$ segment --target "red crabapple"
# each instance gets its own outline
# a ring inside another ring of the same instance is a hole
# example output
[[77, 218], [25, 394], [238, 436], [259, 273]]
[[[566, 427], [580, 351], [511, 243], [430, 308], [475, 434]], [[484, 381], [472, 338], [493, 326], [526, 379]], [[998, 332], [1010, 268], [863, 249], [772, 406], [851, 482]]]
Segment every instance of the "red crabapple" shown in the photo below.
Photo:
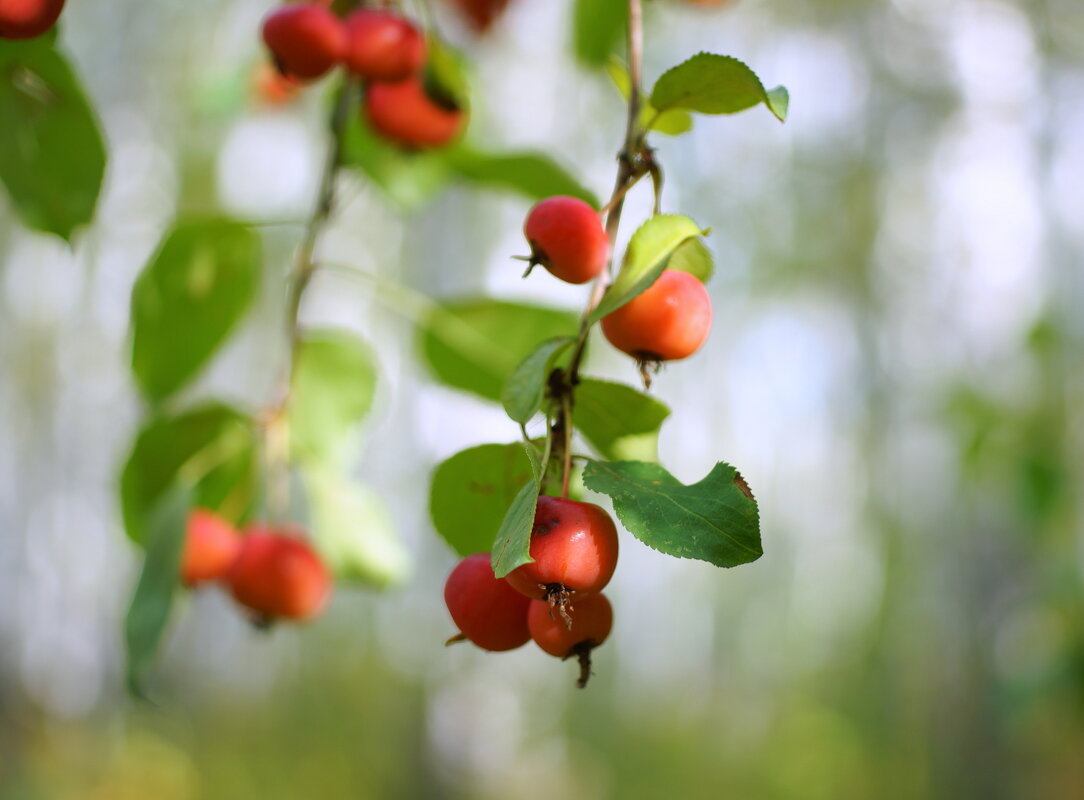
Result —
[[65, 0], [0, 0], [0, 38], [13, 39], [29, 39], [42, 35], [53, 27], [64, 7]]
[[232, 524], [210, 510], [197, 508], [190, 511], [187, 521], [185, 542], [182, 556], [181, 573], [183, 583], [190, 587], [198, 584], [223, 578], [228, 574], [242, 546], [242, 539]]
[[264, 41], [281, 71], [299, 80], [313, 80], [322, 76], [343, 59], [346, 48], [346, 33], [342, 22], [323, 4], [317, 2], [288, 3], [271, 12], [264, 20], [262, 31]]
[[330, 595], [331, 577], [322, 561], [307, 543], [297, 537], [297, 529], [254, 526], [246, 531], [240, 552], [228, 576], [231, 592], [236, 600], [253, 611], [261, 622], [269, 623], [279, 618], [302, 620], [313, 617], [322, 611]]
[[350, 71], [361, 78], [376, 81], [393, 82], [402, 80], [419, 72], [424, 65], [426, 48], [423, 36], [409, 21], [391, 11], [364, 8], [353, 12], [346, 19], [346, 47], [344, 61]]
[[445, 108], [439, 105], [426, 94], [421, 80], [415, 76], [396, 83], [374, 83], [368, 86], [366, 94], [365, 111], [369, 121], [377, 132], [389, 139], [411, 148], [439, 147], [449, 143], [460, 133], [465, 117], [463, 110]]
[[612, 629], [613, 619], [612, 607], [605, 595], [597, 594], [577, 600], [575, 608], [570, 611], [571, 625], [567, 624], [554, 616], [553, 611], [545, 601], [532, 600], [528, 612], [528, 626], [531, 637], [543, 651], [562, 659], [566, 659], [574, 655], [579, 658], [581, 669], [578, 685], [581, 689], [585, 686], [590, 675], [590, 651], [604, 642]]
[[504, 12], [510, 0], [453, 0], [453, 2], [467, 19], [473, 29], [480, 33], [486, 32], [491, 26]]
[[493, 573], [488, 553], [481, 553], [463, 558], [450, 574], [444, 588], [445, 603], [453, 620], [464, 637], [482, 649], [493, 651], [504, 651], [517, 648], [526, 643], [530, 637], [527, 627], [527, 610], [530, 600], [512, 588], [505, 580], [496, 578]]
[[701, 281], [689, 273], [675, 270], [665, 270], [647, 290], [602, 319], [601, 325], [606, 338], [618, 349], [643, 362], [656, 362], [683, 359], [697, 351], [707, 338], [712, 320], [712, 309], [709, 294]]
[[609, 240], [596, 210], [583, 200], [568, 196], [554, 196], [542, 200], [531, 209], [525, 223], [524, 232], [532, 251], [530, 265], [541, 264], [557, 278], [573, 284], [581, 284], [592, 280], [605, 268], [609, 255]]

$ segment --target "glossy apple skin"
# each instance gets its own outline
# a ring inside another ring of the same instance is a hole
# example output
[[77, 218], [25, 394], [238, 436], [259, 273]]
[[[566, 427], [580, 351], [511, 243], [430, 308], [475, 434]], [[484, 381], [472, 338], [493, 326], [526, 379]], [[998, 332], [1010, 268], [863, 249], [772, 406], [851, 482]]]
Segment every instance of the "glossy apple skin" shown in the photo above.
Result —
[[346, 35], [345, 64], [350, 71], [361, 78], [374, 81], [396, 82], [417, 74], [424, 66], [426, 51], [425, 40], [416, 27], [407, 20], [397, 14], [382, 9], [360, 9], [350, 14], [345, 21]]
[[613, 620], [612, 606], [603, 593], [577, 599], [568, 613], [572, 621], [570, 629], [560, 615], [554, 614], [547, 601], [531, 600], [528, 612], [528, 626], [531, 637], [541, 649], [553, 656], [564, 659], [576, 653], [578, 647], [582, 645], [589, 649], [599, 646], [606, 640], [612, 630]]
[[463, 635], [480, 648], [491, 651], [506, 651], [520, 647], [528, 641], [527, 612], [530, 600], [511, 587], [505, 580], [496, 578], [493, 573], [489, 553], [479, 553], [465, 558], [453, 569], [446, 582], [444, 590], [445, 603], [453, 620]]
[[665, 270], [651, 287], [628, 303], [603, 318], [601, 324], [604, 335], [614, 347], [642, 361], [666, 361], [683, 359], [693, 354], [702, 346], [710, 331], [712, 319], [712, 308], [709, 294], [701, 281], [691, 274], [675, 270]]
[[232, 524], [210, 510], [198, 508], [189, 513], [186, 530], [186, 538], [182, 556], [182, 582], [190, 588], [206, 582], [222, 579], [229, 573], [241, 549], [242, 539]]
[[371, 125], [382, 136], [408, 148], [435, 148], [448, 144], [458, 136], [465, 124], [465, 113], [460, 110], [450, 110], [437, 105], [425, 92], [420, 78], [413, 77], [396, 83], [372, 83], [366, 91], [365, 113]]
[[64, 7], [66, 0], [0, 0], [0, 38], [13, 39], [29, 39], [42, 35], [54, 26]]
[[283, 618], [299, 621], [310, 619], [325, 609], [331, 590], [331, 576], [320, 558], [306, 542], [296, 537], [300, 532], [294, 529], [253, 526], [245, 532], [241, 549], [228, 577], [231, 592], [235, 600], [253, 611], [261, 619], [267, 621]]
[[319, 3], [291, 3], [279, 7], [265, 18], [262, 29], [263, 39], [279, 68], [293, 78], [304, 81], [314, 80], [324, 75], [343, 59], [346, 49], [346, 32], [342, 22], [325, 6]]
[[572, 284], [582, 284], [594, 279], [606, 266], [609, 256], [609, 241], [597, 211], [582, 199], [566, 196], [554, 196], [542, 200], [531, 209], [525, 222], [524, 233], [531, 247], [533, 261], [542, 265], [556, 277]]
[[603, 509], [592, 504], [543, 495], [539, 497], [531, 536], [529, 554], [535, 561], [519, 566], [505, 577], [508, 583], [527, 597], [541, 599], [547, 596], [550, 587], [558, 585], [573, 593], [577, 604], [581, 595], [597, 593], [609, 582], [616, 567], [618, 552], [618, 535], [613, 521]]

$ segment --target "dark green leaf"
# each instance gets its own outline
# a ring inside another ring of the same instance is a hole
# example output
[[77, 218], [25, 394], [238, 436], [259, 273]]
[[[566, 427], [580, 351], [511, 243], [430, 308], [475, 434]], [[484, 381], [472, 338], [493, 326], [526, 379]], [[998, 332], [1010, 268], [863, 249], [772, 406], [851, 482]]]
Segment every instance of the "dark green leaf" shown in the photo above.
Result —
[[430, 492], [430, 515], [436, 530], [458, 554], [464, 556], [480, 552], [489, 552], [507, 511], [525, 481], [532, 480], [535, 473], [521, 443], [504, 445], [488, 444], [461, 451], [439, 465], [434, 472]]
[[487, 399], [500, 401], [502, 388], [515, 368], [542, 339], [575, 334], [579, 321], [574, 313], [544, 307], [486, 299], [478, 299], [450, 303], [436, 308], [423, 323], [420, 333], [420, 346], [423, 358], [438, 379], [447, 385], [477, 394]]
[[634, 298], [651, 286], [663, 271], [670, 256], [681, 244], [704, 233], [692, 219], [681, 215], [661, 214], [649, 218], [633, 235], [628, 245], [619, 274], [589, 318], [596, 322]]
[[0, 175], [22, 220], [28, 227], [70, 239], [74, 229], [92, 220], [104, 173], [106, 154], [97, 121], [77, 79], [64, 57], [52, 47], [52, 36], [19, 42], [0, 39]]
[[618, 48], [627, 24], [627, 0], [575, 0], [572, 19], [573, 49], [578, 59], [590, 67], [603, 67], [612, 53]]
[[337, 471], [317, 464], [303, 466], [303, 475], [310, 507], [314, 545], [339, 581], [352, 581], [382, 587], [402, 581], [410, 572], [411, 560], [394, 528], [390, 514], [383, 500], [369, 487], [351, 480]]
[[714, 259], [710, 250], [699, 237], [688, 239], [675, 249], [666, 264], [666, 269], [683, 271], [692, 274], [705, 284], [711, 277], [714, 271]]
[[121, 476], [120, 486], [123, 517], [128, 537], [138, 544], [146, 544], [152, 509], [179, 479], [194, 486], [194, 504], [215, 510], [234, 522], [240, 521], [250, 510], [256, 496], [257, 476], [256, 442], [252, 423], [238, 411], [220, 404], [210, 404], [176, 416], [152, 420], [139, 434]]
[[348, 167], [359, 169], [383, 190], [390, 201], [404, 211], [417, 209], [433, 198], [449, 181], [451, 173], [444, 154], [438, 150], [407, 151], [378, 136], [359, 113], [352, 113], [349, 117], [343, 141], [343, 163]]
[[657, 81], [650, 95], [650, 103], [660, 112], [676, 109], [685, 109], [705, 114], [735, 113], [750, 108], [763, 102], [779, 120], [784, 122], [788, 103], [786, 90], [779, 86], [769, 94], [755, 73], [744, 63], [732, 57], [702, 52], [664, 73]]
[[519, 423], [526, 423], [541, 407], [550, 374], [554, 368], [557, 357], [575, 341], [572, 337], [557, 337], [543, 342], [527, 358], [522, 361], [509, 378], [502, 391], [501, 401], [510, 418]]
[[626, 385], [591, 379], [581, 379], [575, 394], [574, 421], [575, 426], [600, 455], [609, 460], [626, 459], [655, 460], [657, 456], [657, 444], [660, 427], [671, 411], [660, 401]]
[[208, 362], [250, 305], [255, 291], [260, 263], [260, 241], [256, 233], [240, 223], [222, 219], [180, 223], [167, 236], [136, 282], [132, 293], [131, 318], [133, 335], [132, 370], [144, 394], [153, 401], [163, 400], [186, 383]]
[[625, 528], [650, 547], [672, 556], [704, 560], [721, 567], [731, 567], [754, 561], [762, 555], [757, 504], [744, 480], [731, 465], [719, 462], [701, 482], [686, 487], [658, 464], [630, 461], [607, 462], [592, 461], [587, 464], [582, 477], [587, 488], [610, 496], [618, 517]]
[[185, 540], [187, 515], [191, 505], [191, 493], [177, 486], [155, 504], [150, 515], [147, 548], [142, 570], [127, 613], [125, 627], [127, 684], [132, 694], [141, 695], [143, 681], [152, 664], [170, 617], [175, 592], [180, 580], [181, 563]]
[[494, 543], [491, 555], [491, 564], [496, 578], [502, 578], [519, 566], [533, 561], [530, 555], [530, 541], [540, 487], [538, 482], [533, 478], [517, 493], [502, 521]]
[[370, 411], [375, 391], [377, 374], [374, 356], [368, 346], [354, 335], [343, 331], [325, 330], [306, 332], [299, 346], [288, 410], [291, 443], [299, 452], [327, 461], [339, 461], [350, 444], [346, 433]]
[[463, 178], [481, 185], [511, 190], [533, 200], [537, 200], [556, 195], [570, 195], [584, 200], [595, 207], [599, 206], [597, 198], [567, 171], [546, 155], [531, 152], [496, 154], [487, 153], [462, 145], [448, 149], [445, 153], [450, 168]]

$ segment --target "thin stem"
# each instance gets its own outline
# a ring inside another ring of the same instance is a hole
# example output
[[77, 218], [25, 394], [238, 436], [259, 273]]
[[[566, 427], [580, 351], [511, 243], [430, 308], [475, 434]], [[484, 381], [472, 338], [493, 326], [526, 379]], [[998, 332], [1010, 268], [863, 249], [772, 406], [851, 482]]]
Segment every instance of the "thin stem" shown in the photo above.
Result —
[[564, 500], [568, 498], [572, 459], [572, 398], [571, 393], [564, 393], [562, 399], [562, 412], [564, 416], [564, 427], [562, 485], [561, 496]]

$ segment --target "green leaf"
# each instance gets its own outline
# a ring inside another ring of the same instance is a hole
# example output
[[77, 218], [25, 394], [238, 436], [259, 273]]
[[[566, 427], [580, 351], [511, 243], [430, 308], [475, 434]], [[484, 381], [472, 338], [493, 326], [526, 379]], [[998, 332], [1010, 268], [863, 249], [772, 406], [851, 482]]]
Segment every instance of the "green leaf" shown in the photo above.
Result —
[[626, 385], [592, 379], [581, 379], [575, 393], [574, 424], [583, 436], [600, 455], [609, 460], [626, 459], [657, 460], [657, 444], [660, 427], [670, 413], [669, 408], [660, 401]]
[[665, 269], [683, 271], [693, 275], [705, 283], [710, 279], [714, 271], [714, 259], [710, 250], [699, 237], [688, 239], [675, 249], [666, 264]]
[[732, 466], [719, 462], [701, 482], [686, 486], [657, 464], [632, 461], [605, 462], [591, 461], [585, 468], [583, 478], [588, 489], [610, 496], [618, 517], [625, 528], [650, 547], [668, 555], [703, 560], [721, 567], [731, 567], [755, 561], [762, 555], [757, 504], [744, 480]]
[[487, 444], [461, 451], [440, 464], [433, 473], [430, 491], [430, 516], [437, 531], [460, 556], [490, 551], [507, 510], [526, 480], [534, 480], [535, 470], [521, 443], [506, 444]]
[[451, 110], [464, 110], [469, 108], [470, 93], [466, 61], [460, 53], [438, 37], [430, 34], [427, 38], [426, 64], [423, 73], [423, 84], [427, 95], [442, 107]]
[[447, 385], [473, 393], [490, 400], [499, 401], [503, 387], [516, 367], [544, 338], [574, 335], [579, 323], [575, 313], [539, 306], [486, 299], [472, 299], [447, 304], [436, 308], [421, 325], [419, 343], [423, 359], [438, 379]]
[[448, 165], [460, 177], [480, 185], [511, 190], [533, 200], [537, 200], [556, 195], [568, 195], [580, 198], [597, 208], [598, 202], [596, 197], [566, 170], [546, 155], [531, 152], [495, 154], [483, 152], [465, 145], [456, 145], [445, 151]]
[[65, 58], [52, 47], [52, 36], [19, 42], [0, 39], [0, 176], [22, 221], [30, 228], [55, 234], [69, 241], [74, 229], [92, 221], [104, 174], [106, 153], [98, 123], [79, 82]]
[[[690, 130], [694, 124], [692, 116], [687, 110], [675, 109], [660, 113], [651, 104], [647, 97], [641, 93], [639, 120], [642, 127], [649, 130], [655, 130], [668, 135], [679, 135]], [[611, 56], [607, 63], [606, 68], [614, 84], [623, 97], [627, 102], [630, 92], [630, 79], [626, 66], [615, 56]]]
[[553, 370], [558, 356], [576, 341], [571, 337], [557, 337], [543, 342], [515, 369], [502, 390], [501, 401], [510, 418], [524, 425], [541, 408], [550, 374]]
[[663, 271], [670, 256], [681, 244], [704, 233], [692, 219], [680, 215], [660, 214], [650, 218], [634, 233], [629, 243], [618, 275], [590, 316], [590, 322], [596, 322], [633, 299], [651, 286]]
[[375, 392], [377, 373], [374, 355], [364, 342], [350, 333], [335, 330], [307, 331], [299, 344], [288, 410], [288, 416], [292, 446], [300, 453], [331, 462], [341, 461], [350, 443], [347, 434], [370, 410]]
[[572, 20], [573, 50], [577, 58], [586, 65], [595, 68], [603, 67], [612, 53], [618, 48], [627, 24], [628, 7], [627, 0], [575, 0]]
[[135, 283], [131, 300], [132, 346], [132, 370], [142, 390], [151, 401], [161, 401], [180, 388], [205, 366], [250, 305], [254, 295], [260, 263], [260, 242], [257, 233], [240, 223], [223, 219], [179, 223], [166, 237]]
[[240, 522], [250, 510], [256, 497], [257, 477], [256, 437], [251, 421], [234, 409], [220, 404], [209, 404], [174, 417], [157, 418], [149, 422], [137, 437], [120, 479], [121, 504], [125, 528], [130, 539], [141, 546], [147, 542], [153, 508], [180, 479], [193, 486], [193, 504], [217, 511], [233, 522]]
[[395, 529], [388, 509], [383, 500], [369, 487], [351, 480], [337, 471], [315, 464], [307, 464], [301, 469], [309, 500], [314, 545], [338, 580], [358, 582], [379, 587], [389, 586], [405, 579], [411, 571], [411, 559]]
[[496, 578], [502, 578], [519, 566], [533, 561], [530, 555], [530, 540], [540, 488], [538, 481], [532, 477], [516, 495], [503, 518], [496, 536], [491, 555], [491, 564]]
[[345, 166], [360, 170], [382, 189], [389, 200], [403, 211], [412, 211], [424, 205], [446, 186], [452, 174], [444, 154], [438, 150], [407, 151], [378, 136], [359, 113], [351, 113], [348, 118], [343, 141], [343, 162]]
[[141, 696], [143, 681], [152, 664], [170, 617], [175, 592], [179, 584], [180, 569], [186, 534], [187, 515], [191, 505], [191, 493], [177, 486], [155, 504], [150, 515], [147, 549], [141, 573], [127, 613], [125, 627], [127, 684], [130, 692]]
[[755, 106], [763, 102], [780, 121], [785, 121], [788, 102], [786, 90], [779, 86], [769, 94], [755, 73], [744, 63], [732, 57], [701, 52], [664, 73], [655, 84], [650, 95], [650, 102], [657, 110], [664, 112], [673, 109], [685, 109], [705, 114], [735, 113]]

